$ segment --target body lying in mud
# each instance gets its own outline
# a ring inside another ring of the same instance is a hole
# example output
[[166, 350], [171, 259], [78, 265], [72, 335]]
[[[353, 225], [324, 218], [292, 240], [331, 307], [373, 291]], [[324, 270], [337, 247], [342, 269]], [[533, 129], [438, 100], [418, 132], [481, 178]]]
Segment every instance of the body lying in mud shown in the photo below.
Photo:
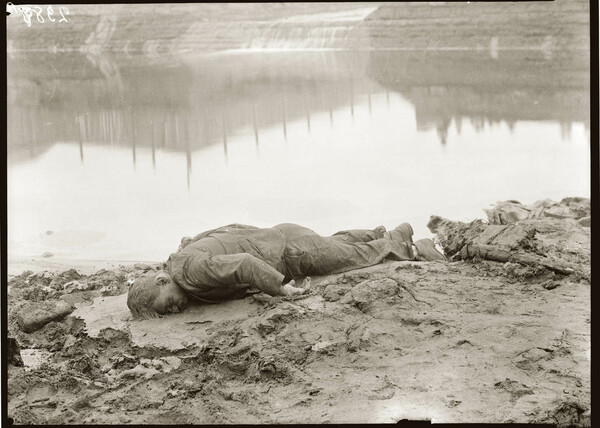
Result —
[[[149, 273], [137, 279], [130, 289], [127, 303], [134, 316], [145, 317], [181, 311], [193, 300], [212, 303], [245, 296], [254, 289], [272, 296], [292, 296], [306, 293], [310, 286], [310, 275], [322, 275], [344, 272], [381, 263], [386, 259], [401, 261], [410, 260], [445, 260], [445, 256], [435, 249], [433, 241], [426, 239], [413, 242], [413, 228], [406, 222], [390, 231], [381, 226], [372, 230], [351, 230], [339, 232], [330, 237], [322, 237], [310, 229], [286, 222], [268, 229], [236, 224], [225, 226], [202, 233], [193, 238], [184, 238], [178, 251], [170, 255], [163, 271]], [[305, 277], [301, 286], [296, 286], [296, 280]]]

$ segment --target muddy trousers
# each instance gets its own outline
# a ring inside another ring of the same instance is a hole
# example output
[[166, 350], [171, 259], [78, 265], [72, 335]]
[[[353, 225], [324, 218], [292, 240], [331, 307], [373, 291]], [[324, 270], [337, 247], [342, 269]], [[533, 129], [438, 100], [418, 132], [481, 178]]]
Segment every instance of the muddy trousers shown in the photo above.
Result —
[[334, 237], [322, 237], [316, 234], [309, 234], [287, 242], [283, 256], [286, 268], [286, 278], [297, 278], [309, 275], [323, 275], [342, 272], [375, 265], [380, 263], [385, 259], [397, 260], [397, 261], [414, 260], [414, 255], [411, 242], [400, 242], [386, 238], [377, 239], [366, 242], [345, 242]]
[[[271, 295], [283, 295], [282, 285], [291, 279], [309, 275], [335, 273], [378, 264], [386, 257], [398, 260], [410, 260], [413, 256], [410, 243], [400, 243], [387, 239], [381, 239], [384, 235], [382, 229], [370, 230], [357, 229], [338, 232], [332, 237], [322, 237], [309, 229], [295, 224], [285, 223], [271, 228], [280, 231], [279, 237], [284, 239], [284, 245], [276, 245], [281, 248], [278, 252], [281, 262], [274, 266], [255, 255], [247, 253], [217, 254], [213, 255], [202, 250], [180, 259], [180, 286], [189, 293], [204, 301], [218, 301], [233, 297], [249, 285]], [[200, 240], [208, 236], [200, 234], [196, 238]], [[246, 226], [231, 225], [244, 229], [251, 229]], [[174, 261], [170, 260], [172, 270]]]

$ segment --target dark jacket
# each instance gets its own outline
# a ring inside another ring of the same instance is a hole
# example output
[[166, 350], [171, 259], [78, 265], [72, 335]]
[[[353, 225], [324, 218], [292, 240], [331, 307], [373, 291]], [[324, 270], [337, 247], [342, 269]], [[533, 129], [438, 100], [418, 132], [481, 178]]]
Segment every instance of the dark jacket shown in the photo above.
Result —
[[[202, 233], [194, 238], [191, 242], [176, 253], [171, 254], [167, 263], [167, 270], [177, 283], [187, 292], [200, 300], [214, 302], [243, 296], [251, 285], [269, 294], [277, 294], [286, 276], [285, 264], [283, 259], [286, 242], [286, 235], [275, 227], [262, 229], [243, 225], [233, 224]], [[293, 232], [300, 233], [303, 228], [299, 227]]]

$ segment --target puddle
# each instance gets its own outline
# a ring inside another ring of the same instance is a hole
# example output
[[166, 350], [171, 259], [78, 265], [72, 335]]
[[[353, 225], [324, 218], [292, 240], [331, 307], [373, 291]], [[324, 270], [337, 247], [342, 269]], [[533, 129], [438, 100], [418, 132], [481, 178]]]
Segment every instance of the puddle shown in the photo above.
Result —
[[76, 309], [71, 315], [81, 319], [86, 323], [86, 333], [91, 337], [97, 337], [102, 330], [109, 328], [119, 331], [126, 331], [127, 323], [131, 318], [131, 314], [126, 304], [127, 298], [127, 293], [118, 296], [100, 297], [95, 299], [92, 305]]
[[126, 304], [127, 294], [117, 296], [96, 298], [91, 306], [77, 308], [71, 315], [81, 319], [86, 323], [85, 332], [91, 337], [98, 337], [103, 329], [111, 329], [130, 333], [132, 342], [136, 346], [140, 347], [149, 346], [173, 350], [183, 349], [189, 346], [201, 346], [210, 336], [210, 323], [231, 322], [251, 317], [260, 307], [245, 300], [237, 300], [225, 302], [218, 305], [208, 305], [200, 304], [189, 307], [182, 313], [169, 315], [159, 318], [143, 320], [134, 320]]

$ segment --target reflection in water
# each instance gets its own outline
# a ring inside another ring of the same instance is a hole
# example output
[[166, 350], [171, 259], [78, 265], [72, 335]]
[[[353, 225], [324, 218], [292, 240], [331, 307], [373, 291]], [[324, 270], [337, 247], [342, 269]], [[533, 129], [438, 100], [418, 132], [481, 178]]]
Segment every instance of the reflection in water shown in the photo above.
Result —
[[[77, 141], [84, 144], [130, 145], [133, 153], [141, 145], [151, 145], [158, 141], [161, 147], [172, 150], [198, 149], [222, 140], [225, 154], [228, 135], [248, 126], [253, 126], [257, 146], [260, 128], [279, 122], [282, 130], [283, 138], [287, 138], [289, 120], [304, 116], [309, 129], [313, 113], [328, 108], [332, 123], [334, 106], [349, 104], [353, 115], [354, 92], [363, 91], [363, 87], [357, 88], [353, 80], [326, 78], [307, 82], [281, 77], [265, 80], [247, 80], [243, 69], [237, 76], [232, 73], [219, 81], [227, 61], [215, 64], [213, 69], [202, 69], [200, 73], [183, 64], [170, 67], [153, 66], [148, 69], [137, 65], [121, 74], [127, 74], [131, 82], [124, 91], [96, 78], [75, 81], [66, 77], [60, 80], [54, 102], [34, 101], [34, 105], [24, 105], [26, 101], [33, 101], [22, 91], [15, 95], [10, 114], [20, 119], [9, 121], [10, 150], [17, 152], [21, 146], [51, 144], [58, 141]], [[315, 63], [316, 73], [323, 72], [333, 59], [318, 53]], [[179, 98], [173, 95], [173, 81], [181, 81], [185, 85], [187, 92], [178, 89]], [[31, 59], [24, 55], [18, 62], [26, 73], [33, 69], [24, 65]], [[264, 58], [264, 62], [254, 68], [277, 62], [277, 58]], [[19, 121], [30, 121], [34, 126], [23, 126]], [[352, 55], [339, 54], [341, 62]], [[38, 137], [42, 130], [45, 138], [41, 142]], [[17, 85], [12, 85], [11, 90], [18, 91]], [[115, 97], [106, 97], [107, 93], [113, 93]], [[208, 86], [202, 82], [213, 80]], [[338, 96], [341, 88], [345, 96]], [[127, 104], [122, 103], [122, 99], [129, 100]], [[239, 57], [242, 62], [247, 58]]]
[[227, 126], [226, 122], [225, 115], [226, 114], [222, 113], [222, 119], [221, 121], [223, 125], [222, 127], [223, 131], [223, 145], [225, 158], [227, 161]]
[[[588, 77], [589, 63], [584, 55], [555, 55], [551, 61], [539, 56], [517, 51], [509, 53], [504, 53], [494, 60], [484, 55], [475, 53], [465, 54], [439, 52], [422, 54], [398, 52], [372, 52], [371, 73], [380, 83], [399, 92], [414, 104], [418, 129], [424, 131], [436, 128], [443, 144], [451, 120], [457, 122], [467, 117], [479, 132], [488, 124], [506, 123], [511, 127], [516, 121], [528, 120], [557, 122], [566, 126], [573, 122], [582, 122], [589, 130], [589, 81]], [[381, 72], [384, 62], [393, 70], [403, 69], [403, 79], [399, 80], [393, 71]], [[476, 76], [471, 70], [477, 70]]]
[[[133, 164], [135, 169], [136, 159], [136, 125], [132, 110], [130, 107], [129, 111], [130, 113], [131, 127], [129, 128], [131, 132], [132, 151], [133, 159]], [[104, 129], [102, 129], [102, 135], [105, 136], [106, 134]]]
[[352, 79], [350, 79], [350, 109], [352, 118], [354, 119], [354, 83]]
[[305, 94], [304, 98], [306, 107], [307, 130], [310, 134], [310, 107], [307, 99]]
[[[315, 30], [309, 23], [294, 31], [281, 22], [261, 25], [245, 22], [241, 35], [222, 40], [223, 50], [244, 48], [264, 50], [219, 52], [193, 56], [176, 48], [198, 40], [199, 35], [231, 31], [232, 25], [194, 22], [159, 28], [169, 36], [138, 46], [134, 39], [125, 39], [123, 22], [94, 22], [92, 34], [81, 38], [77, 49], [33, 53], [13, 47], [8, 58], [8, 155], [13, 187], [11, 191], [12, 218], [22, 210], [34, 213], [41, 209], [32, 189], [42, 188], [60, 173], [50, 172], [57, 162], [76, 178], [64, 178], [63, 191], [81, 195], [75, 186], [89, 186], [90, 195], [111, 187], [115, 201], [149, 203], [141, 194], [157, 200], [154, 210], [128, 206], [127, 211], [86, 211], [57, 195], [53, 196], [81, 214], [75, 219], [85, 229], [119, 230], [126, 242], [134, 241], [134, 218], [147, 217], [146, 221], [161, 224], [171, 221], [154, 245], [176, 242], [182, 236], [230, 221], [265, 225], [285, 221], [304, 222], [325, 234], [341, 227], [371, 227], [373, 222], [409, 220], [422, 237], [427, 216], [435, 213], [471, 218], [494, 199], [523, 198], [525, 203], [537, 198], [587, 195], [586, 171], [571, 172], [587, 162], [585, 138], [589, 138], [589, 50], [572, 48], [579, 34], [588, 31], [572, 16], [555, 32], [542, 18], [537, 37], [522, 33], [518, 23], [503, 31], [509, 21], [496, 14], [489, 30], [467, 38], [468, 26], [435, 24], [435, 33], [422, 18], [436, 8], [420, 5], [383, 6], [363, 21], [353, 19]], [[291, 47], [325, 48], [355, 43], [359, 50], [271, 51]], [[22, 223], [11, 236], [22, 241], [33, 226]], [[44, 198], [48, 221], [64, 221], [51, 213], [55, 202]], [[178, 207], [174, 218], [163, 212], [166, 205]], [[49, 175], [30, 174], [33, 166]], [[556, 2], [555, 7], [569, 8], [572, 3]], [[48, 230], [37, 217], [29, 220]], [[31, 179], [30, 188], [18, 187]], [[151, 175], [145, 167], [151, 161]]]
[[[450, 122], [459, 123], [466, 117], [479, 132], [487, 125], [506, 123], [511, 129], [518, 120], [557, 121], [566, 129], [571, 122], [583, 122], [589, 130], [589, 72], [588, 3], [578, 0], [572, 2], [560, 1], [538, 5], [529, 4], [485, 3], [437, 4], [433, 7], [425, 3], [409, 3], [383, 6], [366, 19], [373, 24], [369, 27], [374, 49], [370, 52], [369, 75], [383, 85], [400, 93], [414, 104], [418, 130], [436, 129], [442, 144], [446, 143]], [[436, 18], [425, 24], [417, 20], [424, 17]]]
[[283, 116], [282, 120], [283, 126], [283, 134], [286, 141], [287, 139], [287, 127], [286, 123], [287, 119], [287, 112], [286, 99], [284, 98], [282, 98], [282, 108]]
[[[425, 54], [397, 52], [372, 52], [365, 63], [370, 77], [355, 73], [335, 80], [318, 76], [332, 59], [313, 64], [311, 85], [294, 79], [246, 80], [244, 75], [229, 74], [220, 85], [215, 81], [209, 88], [200, 85], [208, 73], [196, 74], [187, 66], [148, 69], [138, 65], [127, 73], [133, 83], [124, 90], [103, 79], [72, 80], [67, 78], [57, 81], [52, 103], [37, 99], [36, 84], [22, 78], [9, 80], [9, 92], [17, 92], [8, 114], [9, 153], [14, 154], [26, 147], [31, 156], [57, 141], [78, 141], [83, 161], [83, 145], [88, 144], [131, 145], [134, 164], [136, 146], [157, 144], [170, 150], [194, 150], [222, 140], [226, 155], [227, 135], [250, 125], [254, 130], [254, 138], [258, 148], [260, 128], [279, 121], [283, 137], [287, 138], [289, 120], [305, 116], [307, 130], [311, 128], [311, 116], [322, 110], [328, 111], [330, 123], [333, 128], [335, 107], [346, 105], [353, 118], [356, 97], [365, 97], [371, 114], [372, 78], [385, 88], [386, 102], [389, 106], [389, 89], [397, 91], [414, 104], [418, 130], [436, 129], [441, 143], [445, 144], [450, 123], [459, 123], [466, 117], [479, 132], [485, 125], [507, 123], [510, 128], [519, 120], [555, 121], [561, 124], [565, 140], [572, 122], [583, 122], [589, 129], [589, 86], [586, 70], [589, 65], [573, 55], [569, 57], [555, 55], [551, 61], [516, 52], [500, 55], [495, 61], [479, 54], [429, 52]], [[188, 92], [177, 91], [181, 97], [173, 97], [173, 80], [185, 80]], [[348, 53], [328, 53], [347, 65]], [[158, 82], [145, 83], [148, 73]], [[220, 74], [220, 65], [216, 64], [212, 74]], [[123, 106], [122, 98], [132, 103]], [[265, 58], [266, 66], [274, 58]], [[479, 70], [474, 77], [470, 70]], [[21, 65], [29, 58], [21, 58]], [[402, 71], [400, 80], [397, 70]]]
[[257, 151], [258, 152], [259, 147], [259, 143], [258, 130], [256, 118], [256, 104], [254, 103], [252, 104], [253, 118], [253, 124], [255, 139]]

